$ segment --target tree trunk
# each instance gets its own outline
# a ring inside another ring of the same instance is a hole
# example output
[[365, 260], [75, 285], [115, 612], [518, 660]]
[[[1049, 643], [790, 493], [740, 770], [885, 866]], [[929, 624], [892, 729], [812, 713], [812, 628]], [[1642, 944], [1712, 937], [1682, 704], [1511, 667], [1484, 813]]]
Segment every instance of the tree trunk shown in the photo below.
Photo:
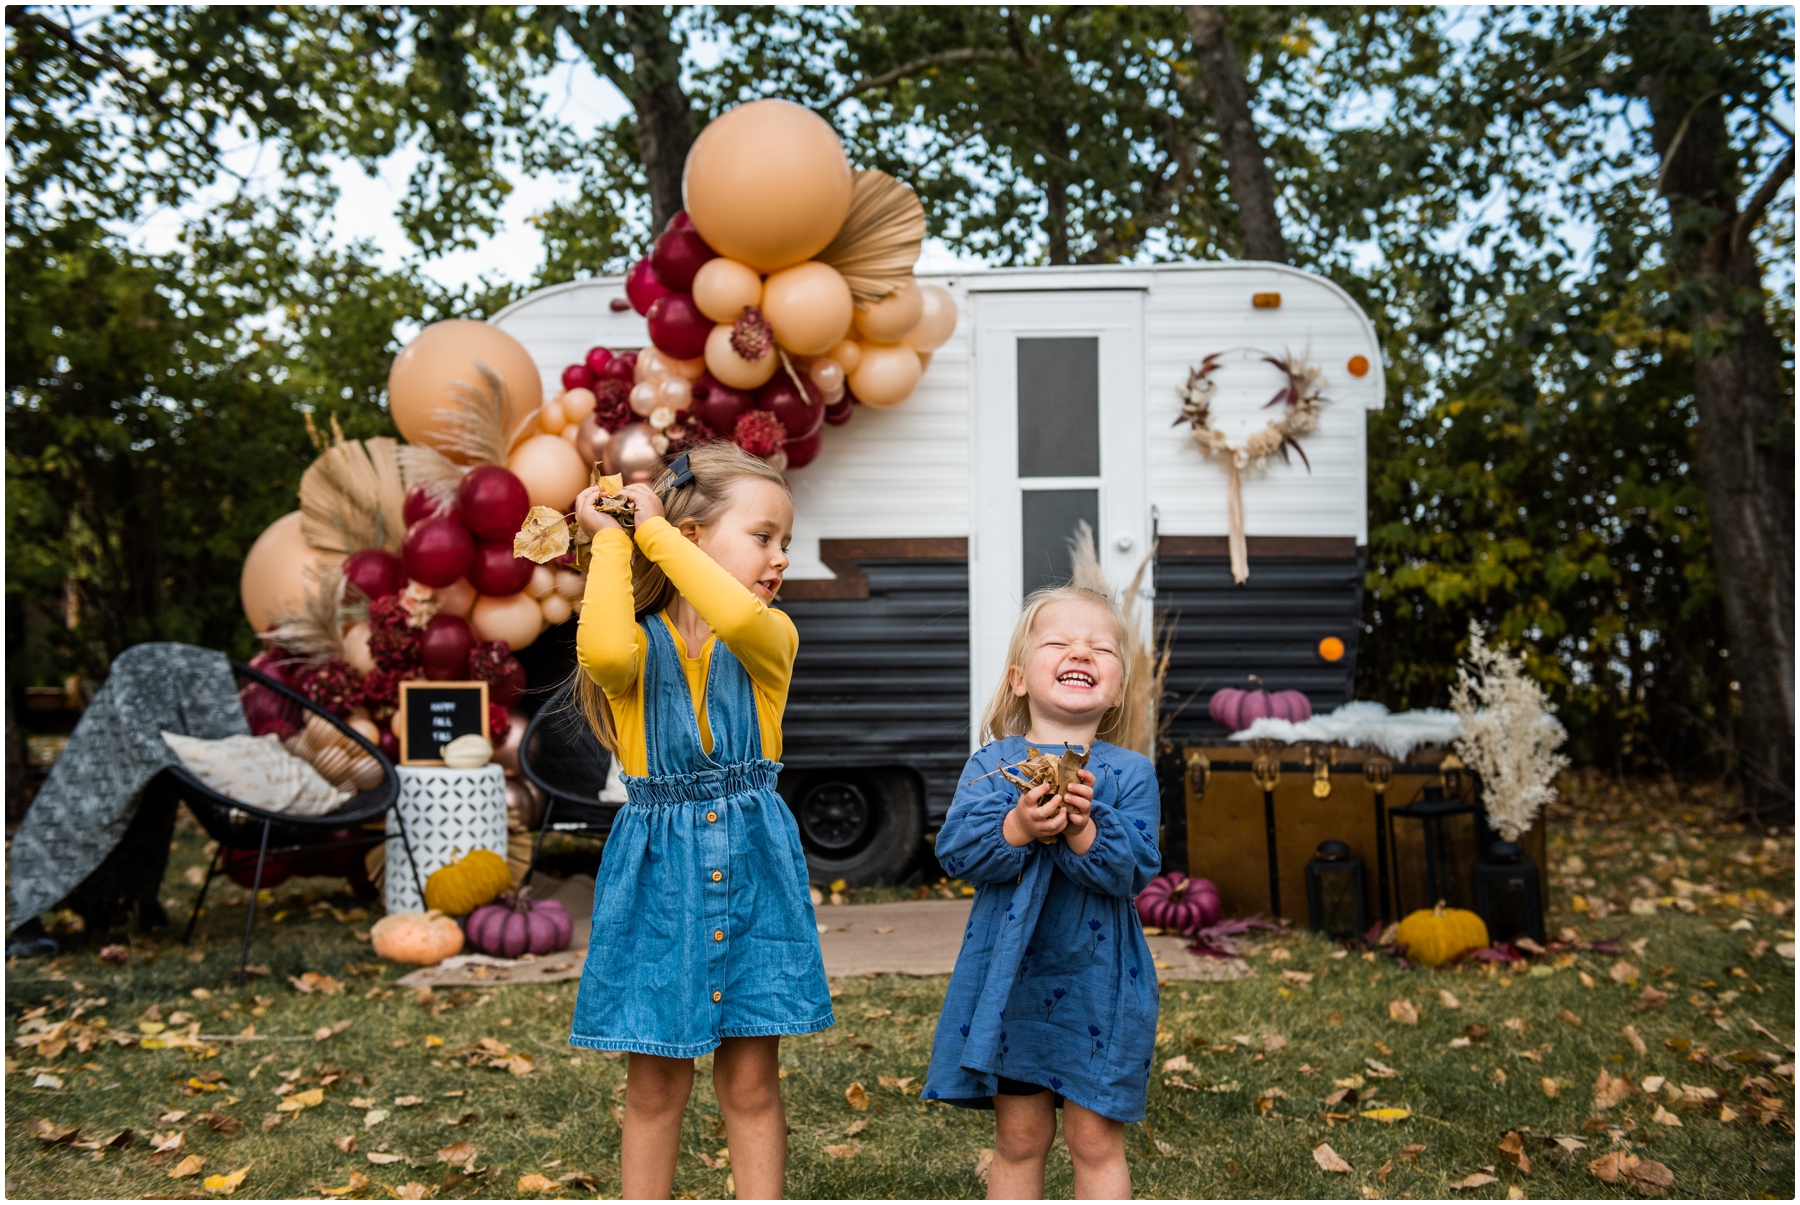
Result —
[[1067, 169], [1069, 148], [1067, 132], [1059, 118], [1049, 131], [1050, 171], [1045, 184], [1047, 258], [1050, 265], [1067, 265], [1072, 263], [1069, 238]]
[[1672, 222], [1668, 259], [1687, 311], [1695, 364], [1695, 465], [1705, 499], [1740, 713], [1734, 757], [1745, 811], [1767, 821], [1792, 818], [1794, 805], [1794, 526], [1792, 416], [1780, 376], [1778, 353], [1765, 317], [1765, 290], [1751, 229], [1792, 168], [1792, 148], [1745, 208], [1741, 206], [1720, 93], [1702, 64], [1677, 58], [1679, 46], [1712, 41], [1710, 12], [1699, 6], [1663, 9], [1643, 44], [1666, 48], [1667, 60], [1651, 65], [1652, 141], [1661, 159], [1660, 190], [1669, 200]]
[[1227, 32], [1227, 14], [1219, 5], [1191, 5], [1184, 8], [1191, 35], [1200, 93], [1212, 113], [1226, 160], [1232, 196], [1236, 204], [1244, 258], [1284, 263], [1289, 261], [1274, 200], [1274, 188], [1247, 97], [1246, 79]]

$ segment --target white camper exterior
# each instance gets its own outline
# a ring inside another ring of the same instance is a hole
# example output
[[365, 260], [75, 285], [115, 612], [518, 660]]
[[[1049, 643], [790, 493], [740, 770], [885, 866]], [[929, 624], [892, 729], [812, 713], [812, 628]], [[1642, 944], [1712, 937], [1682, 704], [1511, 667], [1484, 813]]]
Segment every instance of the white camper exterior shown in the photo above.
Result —
[[[874, 599], [862, 563], [963, 572], [964, 710], [954, 717], [963, 754], [974, 744], [979, 713], [1002, 672], [1005, 647], [1026, 588], [1053, 575], [1071, 517], [1094, 521], [1103, 564], [1115, 582], [1126, 582], [1156, 541], [1159, 552], [1156, 580], [1164, 593], [1194, 587], [1183, 614], [1206, 615], [1212, 601], [1241, 597], [1232, 616], [1210, 625], [1214, 633], [1256, 622], [1258, 591], [1287, 574], [1294, 611], [1291, 653], [1244, 654], [1248, 671], [1279, 679], [1285, 663], [1307, 689], [1301, 657], [1325, 634], [1344, 641], [1353, 665], [1362, 545], [1366, 544], [1366, 413], [1384, 405], [1384, 376], [1374, 327], [1347, 294], [1323, 278], [1278, 264], [1223, 263], [990, 270], [921, 278], [951, 290], [960, 308], [956, 333], [933, 357], [915, 394], [892, 409], [858, 406], [847, 426], [827, 428], [818, 459], [790, 474], [797, 514], [787, 598], [808, 646], [807, 607], [836, 607], [837, 623], [855, 618], [849, 602]], [[1251, 581], [1234, 596], [1219, 583], [1227, 532], [1227, 473], [1200, 453], [1179, 417], [1179, 390], [1194, 367], [1218, 353], [1215, 424], [1236, 443], [1269, 420], [1282, 376], [1262, 356], [1298, 355], [1322, 370], [1329, 402], [1299, 458], [1244, 475], [1242, 492]], [[608, 276], [544, 289], [510, 306], [493, 320], [531, 351], [549, 397], [560, 391], [560, 373], [593, 346], [638, 348], [648, 343], [644, 319], [614, 303], [623, 298], [622, 278]], [[919, 768], [925, 823], [948, 808], [947, 746], [930, 768]], [[1205, 651], [1208, 632], [1183, 630], [1194, 664], [1215, 675], [1240, 663]], [[1347, 692], [1347, 665], [1333, 665], [1309, 687], [1328, 696]], [[1313, 563], [1331, 566], [1329, 589], [1307, 586]], [[1313, 593], [1336, 598], [1328, 615], [1302, 602]], [[1242, 652], [1257, 638], [1241, 631], [1230, 638]], [[931, 587], [954, 595], [958, 587], [947, 577]]]

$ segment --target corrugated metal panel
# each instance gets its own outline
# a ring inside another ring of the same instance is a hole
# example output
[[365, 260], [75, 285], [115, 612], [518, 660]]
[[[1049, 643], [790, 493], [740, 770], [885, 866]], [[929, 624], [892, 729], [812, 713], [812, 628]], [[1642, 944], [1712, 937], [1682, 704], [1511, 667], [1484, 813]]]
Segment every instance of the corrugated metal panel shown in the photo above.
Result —
[[[1156, 611], [1159, 624], [1172, 617], [1177, 623], [1167, 685], [1177, 704], [1199, 691], [1171, 725], [1168, 733], [1177, 745], [1225, 736], [1207, 716], [1207, 702], [1214, 691], [1227, 686], [1247, 687], [1246, 674], [1258, 674], [1270, 690], [1298, 689], [1320, 713], [1352, 700], [1360, 625], [1364, 557], [1360, 549], [1356, 559], [1252, 558], [1248, 583], [1235, 585], [1225, 557], [1159, 557], [1156, 567]], [[1316, 652], [1319, 640], [1336, 635], [1346, 646], [1345, 656], [1336, 663], [1325, 662]]]
[[868, 600], [794, 600], [780, 604], [796, 624], [801, 642], [783, 725], [785, 767], [907, 765], [925, 779], [927, 815], [934, 821], [946, 814], [969, 750], [968, 570], [965, 560], [869, 560], [858, 560], [870, 583]]

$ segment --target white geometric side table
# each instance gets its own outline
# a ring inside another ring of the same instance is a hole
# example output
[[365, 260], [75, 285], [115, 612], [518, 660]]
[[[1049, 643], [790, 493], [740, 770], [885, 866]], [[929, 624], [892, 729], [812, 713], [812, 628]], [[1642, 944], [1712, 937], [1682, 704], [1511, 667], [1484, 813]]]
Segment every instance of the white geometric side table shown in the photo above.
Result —
[[[418, 884], [401, 858], [390, 857], [385, 882], [385, 906], [389, 913], [425, 910], [421, 886], [431, 873], [476, 849], [489, 849], [504, 859], [507, 855], [505, 774], [500, 764], [492, 763], [475, 771], [442, 767], [397, 767], [400, 789], [397, 805], [419, 874]], [[389, 814], [388, 833], [398, 834], [397, 820]]]

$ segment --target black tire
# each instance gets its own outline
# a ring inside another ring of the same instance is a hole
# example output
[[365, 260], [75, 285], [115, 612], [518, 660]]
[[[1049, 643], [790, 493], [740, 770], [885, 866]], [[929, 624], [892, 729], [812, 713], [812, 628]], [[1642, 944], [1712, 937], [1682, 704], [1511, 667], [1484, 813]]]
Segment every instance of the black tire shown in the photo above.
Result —
[[895, 883], [904, 876], [919, 852], [923, 836], [924, 810], [920, 790], [912, 775], [901, 768], [858, 772], [827, 770], [808, 772], [783, 785], [783, 793], [795, 817], [812, 881], [826, 884], [841, 879], [853, 887]]

